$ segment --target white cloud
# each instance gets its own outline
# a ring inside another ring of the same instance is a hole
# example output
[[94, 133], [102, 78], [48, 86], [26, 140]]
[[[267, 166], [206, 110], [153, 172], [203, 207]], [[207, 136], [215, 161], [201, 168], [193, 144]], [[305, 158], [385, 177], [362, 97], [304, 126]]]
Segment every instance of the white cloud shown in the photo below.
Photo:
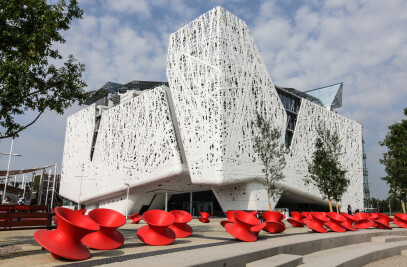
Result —
[[[407, 2], [403, 0], [385, 1], [378, 0], [362, 1], [331, 0], [322, 2], [315, 0], [302, 1], [300, 5], [295, 1], [283, 2], [296, 10], [291, 13], [279, 1], [263, 1], [257, 12], [253, 12], [253, 1], [210, 1], [203, 3], [185, 1], [143, 0], [137, 1], [125, 0], [106, 1], [82, 0], [81, 4], [85, 9], [85, 15], [82, 20], [74, 22], [70, 30], [64, 34], [68, 43], [57, 47], [65, 57], [71, 53], [80, 61], [86, 64], [85, 79], [91, 89], [97, 89], [108, 81], [125, 83], [135, 79], [146, 80], [166, 80], [165, 72], [168, 38], [170, 34], [219, 3], [233, 7], [231, 11], [243, 18], [249, 18], [247, 22], [264, 61], [268, 67], [271, 77], [276, 84], [305, 90], [344, 81], [344, 106], [339, 112], [351, 118], [362, 121], [365, 127], [366, 146], [370, 171], [370, 179], [375, 181], [384, 174], [383, 167], [378, 164], [382, 149], [378, 144], [387, 131], [387, 126], [403, 117], [402, 108], [406, 106], [407, 94], [405, 79], [407, 71]], [[24, 134], [24, 149], [30, 149], [26, 154], [40, 153], [47, 162], [62, 156], [65, 116], [57, 117], [51, 114], [45, 114], [44, 119], [40, 121]], [[7, 151], [9, 145], [7, 141], [0, 141], [0, 149]], [[48, 137], [52, 140], [59, 140], [60, 144], [49, 145]], [[40, 163], [37, 156], [31, 163]], [[51, 131], [55, 136], [48, 136]], [[53, 156], [46, 160], [48, 154]]]
[[126, 13], [132, 13], [148, 17], [151, 17], [150, 7], [147, 1], [143, 0], [136, 0], [138, 1], [130, 0], [115, 0], [113, 1], [107, 1], [104, 3], [108, 6], [107, 7], [119, 12]]
[[407, 94], [405, 87], [405, 76], [407, 72], [407, 30], [407, 1], [338, 1], [325, 1], [322, 6], [314, 3], [304, 5], [297, 10], [294, 17], [290, 18], [279, 12], [275, 2], [264, 2], [252, 29], [255, 41], [268, 68], [273, 81], [284, 86], [290, 86], [303, 90], [315, 88], [337, 82], [344, 82], [344, 107], [339, 112], [363, 122], [367, 131], [377, 133], [369, 135], [368, 150], [373, 152], [369, 160], [369, 165], [375, 166], [370, 179], [377, 180], [384, 172], [382, 166], [378, 165], [379, 153], [378, 143], [387, 131], [387, 126], [402, 117], [402, 108], [406, 106]]

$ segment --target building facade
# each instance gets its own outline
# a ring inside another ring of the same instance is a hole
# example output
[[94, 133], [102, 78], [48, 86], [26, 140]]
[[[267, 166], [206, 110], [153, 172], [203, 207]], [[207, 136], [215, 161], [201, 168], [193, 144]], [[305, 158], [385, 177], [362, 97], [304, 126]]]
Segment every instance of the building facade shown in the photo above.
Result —
[[[104, 85], [111, 94], [69, 117], [67, 123], [60, 194], [68, 199], [85, 204], [87, 208], [104, 207], [130, 213], [148, 209], [163, 208], [182, 195], [184, 203], [190, 203], [189, 210], [193, 210], [194, 195], [207, 199], [201, 192], [212, 191], [215, 203], [223, 210], [268, 210], [267, 190], [263, 184], [262, 164], [254, 150], [254, 138], [258, 132], [253, 123], [257, 111], [274, 126], [281, 130], [282, 140], [289, 150], [286, 161], [285, 178], [278, 186], [284, 190], [279, 200], [271, 203], [276, 206], [294, 209], [310, 204], [326, 205], [317, 189], [303, 184], [317, 135], [316, 130], [320, 122], [324, 122], [327, 128], [339, 134], [344, 152], [339, 160], [346, 169], [351, 183], [340, 204], [363, 209], [363, 169], [362, 124], [337, 114], [334, 109], [342, 106], [342, 83], [306, 92], [275, 86], [270, 77], [244, 21], [220, 7], [217, 7], [170, 35], [167, 63], [167, 73], [168, 83], [134, 81], [126, 85], [110, 83]], [[195, 209], [200, 210], [215, 210], [214, 206], [207, 207], [203, 199]], [[146, 84], [143, 88], [134, 85]]]

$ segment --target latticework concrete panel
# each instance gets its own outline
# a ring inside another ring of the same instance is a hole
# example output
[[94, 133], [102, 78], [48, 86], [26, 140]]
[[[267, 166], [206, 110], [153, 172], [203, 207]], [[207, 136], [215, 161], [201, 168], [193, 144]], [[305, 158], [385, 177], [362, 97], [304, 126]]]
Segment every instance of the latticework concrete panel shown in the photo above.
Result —
[[219, 185], [247, 182], [260, 176], [262, 167], [258, 160], [254, 162], [258, 157], [253, 148], [253, 142], [255, 131], [253, 123], [257, 111], [283, 132], [285, 131], [286, 114], [265, 66], [253, 41], [245, 22], [218, 6], [171, 35], [168, 54], [167, 67], [167, 75], [173, 97], [176, 114], [180, 127], [181, 138], [184, 146], [192, 182]]
[[[108, 110], [103, 112], [98, 132], [92, 161], [90, 157], [91, 148], [95, 126], [95, 109], [93, 105], [73, 115], [68, 118], [65, 145], [63, 167], [63, 178], [61, 184], [61, 195], [78, 202], [80, 192], [82, 201], [100, 198], [126, 189], [125, 183], [129, 184], [131, 188], [182, 174], [183, 168], [168, 105], [165, 87], [158, 87]], [[82, 189], [80, 190], [80, 183], [82, 175]], [[85, 168], [82, 173], [82, 163]]]

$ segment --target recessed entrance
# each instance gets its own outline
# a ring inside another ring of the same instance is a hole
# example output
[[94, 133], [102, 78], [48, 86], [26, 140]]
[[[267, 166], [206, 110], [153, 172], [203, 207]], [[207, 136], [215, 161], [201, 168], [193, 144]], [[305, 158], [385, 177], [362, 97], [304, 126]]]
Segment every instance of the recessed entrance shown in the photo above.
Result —
[[225, 216], [215, 196], [211, 190], [207, 190], [209, 191], [192, 192], [192, 203], [190, 200], [191, 195], [189, 193], [173, 194], [168, 202], [168, 210], [184, 210], [190, 212], [194, 216], [199, 216], [199, 212], [208, 212], [212, 217]]

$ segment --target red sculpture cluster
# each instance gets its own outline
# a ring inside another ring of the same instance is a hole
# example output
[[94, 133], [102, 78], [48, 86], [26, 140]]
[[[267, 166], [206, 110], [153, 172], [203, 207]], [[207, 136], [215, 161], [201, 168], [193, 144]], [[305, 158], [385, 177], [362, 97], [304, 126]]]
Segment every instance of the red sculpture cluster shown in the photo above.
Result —
[[[83, 260], [90, 257], [89, 248], [100, 250], [108, 250], [120, 248], [124, 243], [124, 237], [117, 229], [126, 223], [126, 219], [121, 213], [108, 209], [94, 209], [87, 214], [85, 209], [74, 211], [66, 208], [58, 207], [55, 211], [57, 222], [57, 230], [39, 230], [34, 233], [34, 238], [41, 246], [49, 251], [54, 258], [64, 258], [72, 260]], [[383, 213], [357, 213], [352, 216], [346, 213], [326, 212], [291, 212], [291, 218], [286, 219], [293, 227], [303, 227], [307, 225], [312, 231], [320, 233], [327, 233], [329, 229], [335, 232], [355, 231], [372, 227], [377, 227], [381, 229], [392, 229], [389, 224], [392, 220], [398, 227], [407, 228], [407, 214], [394, 214], [394, 219]], [[190, 213], [182, 210], [175, 210], [168, 212], [161, 210], [148, 210], [140, 217], [138, 212], [129, 217], [133, 223], [139, 223], [142, 219], [147, 224], [138, 229], [137, 234], [138, 238], [146, 244], [156, 246], [169, 245], [177, 238], [185, 238], [192, 235], [193, 229], [188, 223], [193, 219]], [[285, 217], [281, 212], [267, 211], [260, 214], [256, 211], [247, 212], [236, 210], [226, 212], [227, 220], [222, 220], [220, 223], [230, 235], [241, 241], [250, 242], [256, 241], [261, 230], [274, 234], [283, 232], [286, 227], [283, 221]], [[210, 223], [210, 214], [202, 211], [197, 219], [203, 223]], [[262, 217], [263, 223], [256, 217]]]
[[365, 229], [375, 227], [382, 229], [392, 229], [389, 224], [392, 220], [397, 225], [404, 228], [407, 228], [407, 214], [394, 214], [394, 219], [383, 213], [355, 213], [353, 216], [343, 212], [339, 213], [333, 212], [301, 212], [303, 213], [295, 212], [291, 212], [292, 218], [286, 220], [291, 223], [293, 227], [301, 227], [302, 223], [306, 225], [315, 232], [324, 233], [328, 232], [327, 228], [335, 232], [355, 231], [358, 229]]
[[[108, 209], [95, 209], [91, 211], [85, 216], [86, 208], [76, 211], [62, 207], [58, 207], [54, 209], [57, 220], [57, 229], [53, 231], [49, 230], [39, 230], [34, 233], [34, 238], [41, 246], [49, 251], [54, 258], [63, 258], [73, 260], [83, 260], [90, 257], [89, 248], [100, 250], [110, 250], [120, 248], [124, 243], [124, 237], [117, 229], [126, 223], [126, 218], [121, 213]], [[148, 224], [138, 229], [137, 234], [138, 238], [146, 244], [158, 246], [171, 244], [177, 238], [184, 238], [190, 236], [193, 232], [192, 228], [187, 223], [192, 220], [191, 214], [185, 211], [179, 210], [175, 210], [168, 212], [161, 210], [149, 210], [140, 217], [138, 213], [128, 217], [132, 218], [132, 223], [139, 223], [142, 219]], [[210, 222], [210, 214], [205, 212], [201, 212], [201, 216], [196, 219], [206, 224]]]

